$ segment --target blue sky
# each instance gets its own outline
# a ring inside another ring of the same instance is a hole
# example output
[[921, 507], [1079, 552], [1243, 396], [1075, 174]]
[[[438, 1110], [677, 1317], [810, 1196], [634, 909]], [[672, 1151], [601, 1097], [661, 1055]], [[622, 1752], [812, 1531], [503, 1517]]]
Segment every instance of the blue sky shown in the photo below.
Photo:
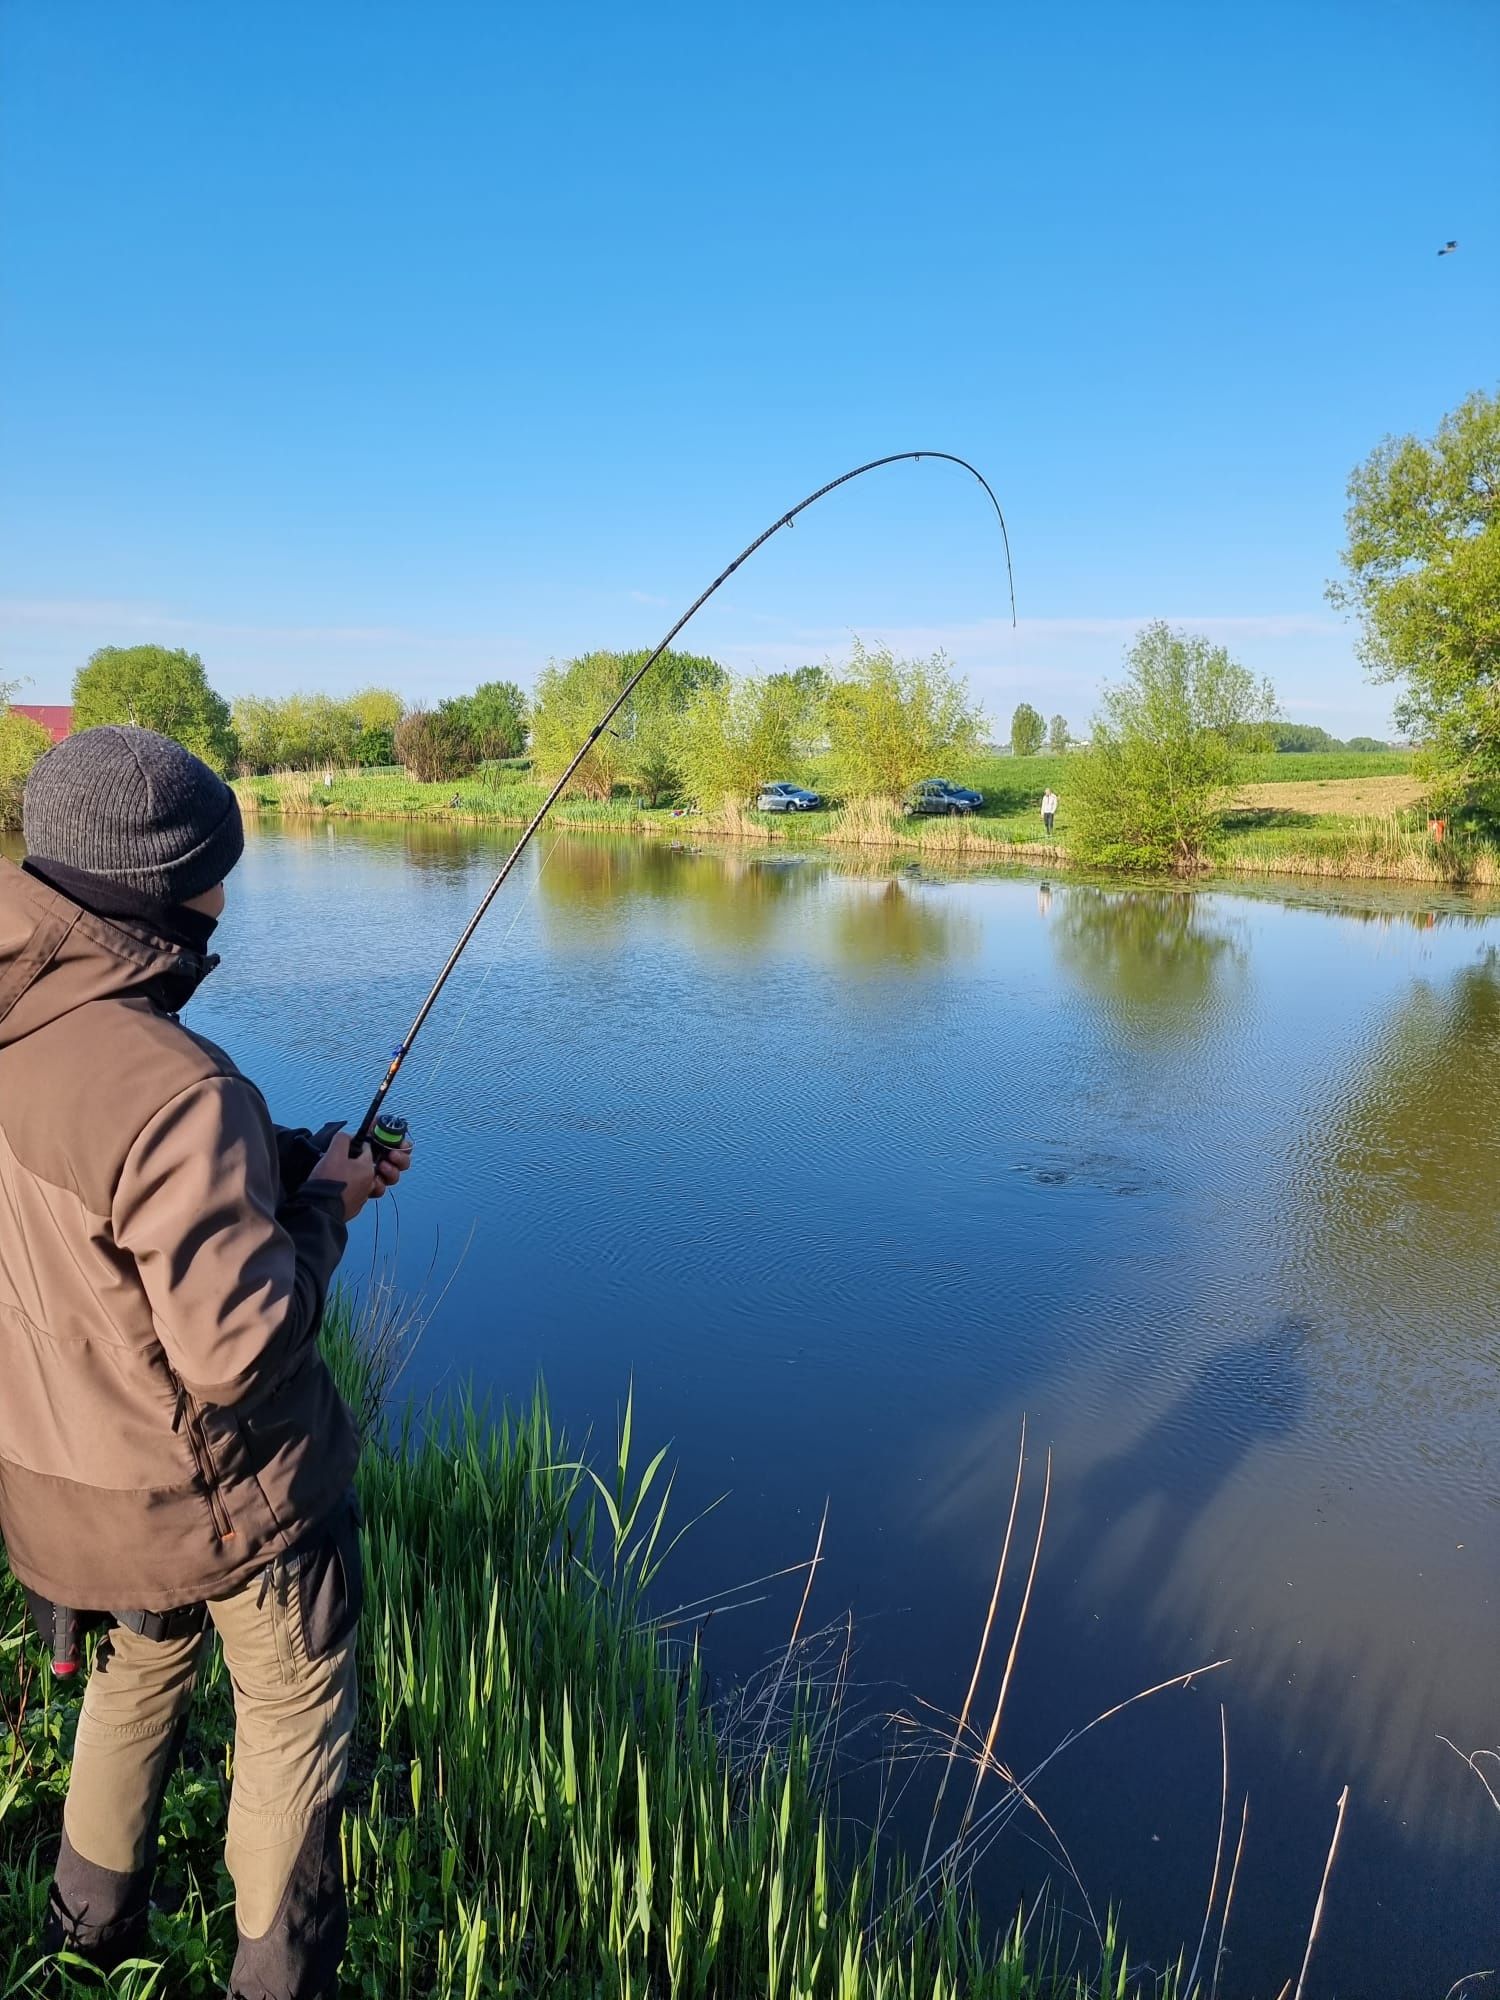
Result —
[[1348, 628], [1327, 606], [1349, 469], [1388, 431], [1427, 430], [1467, 391], [1500, 383], [1500, 11], [1486, 0], [1273, 4], [619, 6], [260, 0], [252, 7], [0, 0], [0, 673], [31, 676], [23, 700], [65, 700], [72, 672], [95, 645], [153, 639], [198, 649], [224, 693], [387, 682], [420, 700], [499, 674], [529, 683], [548, 656], [652, 642], [727, 558], [800, 495], [860, 459], [914, 446], [958, 451], [992, 478], [1011, 523], [1021, 628], [1010, 631], [996, 535], [981, 494], [948, 467], [897, 467], [824, 502], [723, 591], [683, 640], [747, 671], [839, 655], [850, 635], [951, 654], [997, 719], [1024, 697], [1081, 725], [1137, 624], [1159, 615], [1209, 631], [1274, 680], [1289, 718], [1385, 734], [1391, 698], [1363, 681]]

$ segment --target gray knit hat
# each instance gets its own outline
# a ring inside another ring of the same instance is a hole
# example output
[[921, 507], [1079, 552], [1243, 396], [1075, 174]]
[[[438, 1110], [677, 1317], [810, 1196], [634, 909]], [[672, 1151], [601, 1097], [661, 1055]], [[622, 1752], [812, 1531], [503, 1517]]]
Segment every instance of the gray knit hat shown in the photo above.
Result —
[[144, 728], [107, 724], [69, 736], [45, 754], [32, 769], [23, 792], [23, 829], [28, 851], [38, 859], [79, 870], [168, 905], [185, 902], [225, 879], [243, 852], [243, 831], [237, 799], [227, 783], [178, 743]]

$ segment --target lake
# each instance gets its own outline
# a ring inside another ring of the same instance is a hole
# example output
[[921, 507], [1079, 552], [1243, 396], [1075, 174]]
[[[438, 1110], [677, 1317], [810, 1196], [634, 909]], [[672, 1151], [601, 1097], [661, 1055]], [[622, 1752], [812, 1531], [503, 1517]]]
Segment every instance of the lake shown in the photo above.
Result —
[[[727, 1494], [673, 1555], [664, 1606], [728, 1590], [705, 1643], [722, 1685], [758, 1670], [787, 1639], [803, 1577], [751, 1582], [810, 1556], [826, 1500], [829, 1525], [807, 1621], [854, 1631], [849, 1763], [880, 1748], [879, 1718], [899, 1709], [936, 1734], [964, 1697], [1010, 1507], [1023, 1414], [1028, 1442], [1020, 1515], [985, 1712], [1010, 1638], [1051, 1452], [1049, 1517], [998, 1750], [1022, 1773], [1086, 1721], [1138, 1690], [1227, 1656], [1231, 1664], [1126, 1710], [1050, 1764], [1034, 1791], [1097, 1910], [1117, 1902], [1136, 1948], [1157, 1963], [1200, 1930], [1220, 1815], [1220, 1703], [1227, 1719], [1233, 1843], [1243, 1792], [1251, 1796], [1224, 1989], [1273, 1993], [1298, 1968], [1343, 1784], [1351, 1796], [1312, 1980], [1318, 1993], [1433, 1994], [1500, 1960], [1500, 1815], [1458, 1753], [1500, 1743], [1500, 1333], [1500, 919], [1454, 895], [1114, 889], [1000, 876], [947, 879], [772, 850], [723, 852], [543, 834], [479, 933], [392, 1097], [413, 1121], [419, 1161], [398, 1199], [357, 1229], [348, 1268], [393, 1260], [405, 1286], [442, 1297], [407, 1378], [418, 1393], [470, 1378], [496, 1395], [524, 1393], [540, 1372], [569, 1429], [607, 1446], [632, 1381], [638, 1438], [674, 1444], [678, 1519]], [[513, 836], [481, 829], [253, 829], [218, 942], [225, 958], [188, 1018], [231, 1049], [288, 1122], [358, 1115], [426, 987]], [[995, 1845], [980, 1880], [997, 1915], [1050, 1878], [1059, 1910], [1078, 1917], [1084, 1900], [1035, 1819]]]

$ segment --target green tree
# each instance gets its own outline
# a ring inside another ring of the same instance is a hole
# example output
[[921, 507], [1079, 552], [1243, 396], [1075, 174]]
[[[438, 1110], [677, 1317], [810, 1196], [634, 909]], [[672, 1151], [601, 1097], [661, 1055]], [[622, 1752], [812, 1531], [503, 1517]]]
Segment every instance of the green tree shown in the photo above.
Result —
[[1275, 710], [1274, 691], [1202, 636], [1174, 630], [1159, 621], [1143, 630], [1126, 656], [1127, 678], [1105, 690], [1089, 749], [1069, 762], [1071, 846], [1076, 858], [1098, 865], [1189, 871], [1202, 865], [1219, 833], [1233, 793], [1236, 756], [1266, 738]]
[[1361, 620], [1361, 655], [1372, 679], [1401, 684], [1396, 713], [1399, 726], [1422, 739], [1425, 769], [1435, 800], [1454, 806], [1466, 800], [1500, 811], [1500, 397], [1477, 392], [1443, 418], [1433, 439], [1387, 438], [1350, 477], [1343, 580], [1329, 585], [1329, 597]]
[[527, 728], [527, 702], [522, 690], [515, 683], [494, 681], [481, 684], [472, 694], [442, 701], [438, 712], [451, 715], [472, 737], [479, 761], [517, 757], [525, 747]]
[[414, 708], [405, 713], [394, 731], [394, 755], [411, 776], [421, 782], [445, 781], [470, 772], [478, 760], [473, 738], [459, 720], [441, 710]]
[[768, 677], [767, 685], [787, 694], [799, 719], [801, 732], [810, 739], [821, 734], [827, 698], [833, 685], [833, 677], [824, 665], [806, 665], [793, 670], [783, 670]]
[[1064, 716], [1056, 713], [1051, 719], [1048, 734], [1048, 748], [1053, 755], [1060, 755], [1066, 752], [1071, 738], [1069, 726]]
[[46, 729], [33, 718], [10, 712], [8, 705], [14, 686], [0, 682], [0, 830], [19, 828], [21, 821], [22, 796], [26, 779], [33, 765], [51, 746], [51, 738]]
[[405, 703], [397, 692], [377, 686], [372, 686], [357, 691], [347, 697], [347, 703], [358, 717], [362, 730], [383, 730], [393, 733], [405, 711]]
[[97, 650], [75, 676], [73, 687], [74, 728], [79, 730], [107, 723], [132, 723], [173, 738], [223, 775], [237, 762], [238, 750], [227, 703], [209, 686], [201, 657], [193, 653], [146, 644], [127, 648], [106, 647]]
[[1337, 751], [1346, 747], [1321, 727], [1311, 725], [1277, 722], [1271, 726], [1269, 733], [1271, 748], [1279, 753], [1296, 754]]
[[1018, 757], [1035, 755], [1040, 751], [1045, 736], [1046, 726], [1040, 713], [1028, 703], [1024, 702], [1017, 706], [1013, 713], [1010, 738], [1012, 754]]
[[970, 703], [966, 681], [956, 677], [942, 652], [924, 661], [898, 661], [888, 647], [869, 649], [856, 639], [849, 661], [830, 687], [825, 704], [825, 723], [838, 787], [847, 798], [898, 798], [913, 782], [933, 774], [952, 758], [972, 755], [979, 747], [982, 717]]
[[[710, 658], [668, 651], [590, 750], [573, 782], [583, 796], [606, 800], [621, 782], [633, 782], [650, 801], [671, 795], [677, 784], [674, 750], [675, 722], [699, 690], [724, 682], [725, 670]], [[597, 651], [563, 663], [550, 663], [538, 679], [532, 716], [532, 755], [538, 775], [547, 783], [557, 779], [628, 680], [650, 656], [644, 650], [628, 653]]]
[[710, 810], [731, 801], [746, 807], [763, 784], [796, 776], [800, 770], [799, 735], [806, 713], [807, 693], [790, 674], [776, 674], [763, 679], [748, 677], [722, 681], [701, 689], [683, 712], [678, 729], [678, 757], [685, 793]]
[[1351, 752], [1374, 753], [1387, 751], [1391, 746], [1385, 741], [1368, 736], [1356, 736], [1347, 740], [1342, 747]]
[[[340, 701], [322, 694], [295, 694], [284, 697], [240, 697], [234, 702], [232, 717], [241, 768], [250, 772], [311, 769], [321, 767], [343, 768], [363, 762], [390, 760], [362, 757], [361, 746], [367, 733], [358, 707], [353, 700]], [[385, 745], [390, 741], [389, 731], [377, 732]]]

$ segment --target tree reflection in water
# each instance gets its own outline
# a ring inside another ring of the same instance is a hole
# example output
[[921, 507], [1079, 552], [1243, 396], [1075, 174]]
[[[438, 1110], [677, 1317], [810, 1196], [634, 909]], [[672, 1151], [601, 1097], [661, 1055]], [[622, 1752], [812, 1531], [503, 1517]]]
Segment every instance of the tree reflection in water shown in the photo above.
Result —
[[1500, 1207], [1496, 1200], [1497, 1135], [1500, 1131], [1500, 958], [1492, 951], [1442, 984], [1416, 983], [1368, 1041], [1367, 1052], [1338, 1078], [1332, 1100], [1304, 1133], [1295, 1154], [1297, 1196], [1291, 1218], [1293, 1284], [1306, 1283], [1351, 1326], [1379, 1330], [1410, 1360], [1465, 1339], [1475, 1300], [1494, 1296], [1500, 1261]]
[[847, 969], [888, 970], [928, 965], [978, 948], [978, 920], [943, 903], [940, 890], [818, 857], [725, 850], [705, 851], [636, 840], [564, 836], [546, 857], [536, 887], [556, 942], [597, 944], [601, 930], [620, 931], [631, 921], [631, 906], [643, 900], [679, 905], [694, 942], [744, 952], [776, 945], [829, 957]]
[[1047, 912], [1058, 961], [1099, 1010], [1134, 1037], [1161, 1043], [1209, 1027], [1240, 985], [1248, 965], [1245, 949], [1217, 899], [1194, 890], [1112, 890], [1071, 884], [1057, 898], [1049, 896]]

